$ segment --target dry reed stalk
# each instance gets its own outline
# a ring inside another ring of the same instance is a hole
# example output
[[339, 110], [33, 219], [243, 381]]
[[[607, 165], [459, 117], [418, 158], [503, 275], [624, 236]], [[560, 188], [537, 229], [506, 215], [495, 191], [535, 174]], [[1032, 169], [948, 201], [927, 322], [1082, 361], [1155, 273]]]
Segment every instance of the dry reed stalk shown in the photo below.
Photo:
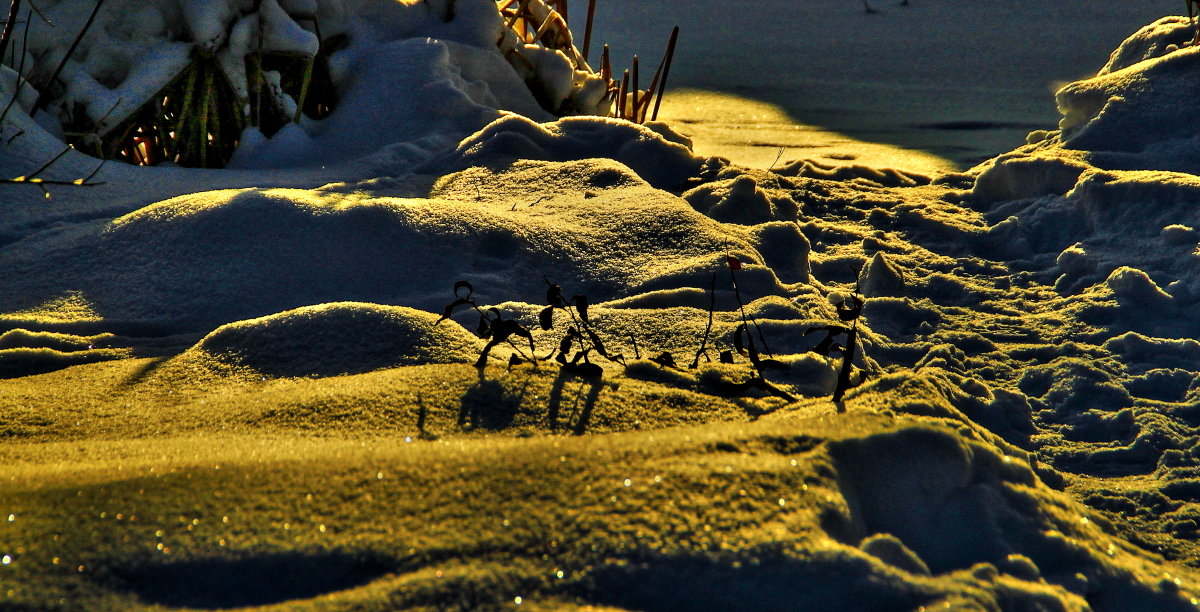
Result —
[[[11, 0], [8, 15], [5, 22], [3, 30], [0, 34], [0, 62], [2, 62], [7, 50], [8, 45], [11, 37], [13, 28], [17, 18], [21, 0]], [[28, 30], [28, 20], [27, 20], [26, 30]]]
[[594, 16], [596, 0], [589, 0], [585, 27], [584, 42], [582, 51], [585, 61], [588, 59], [592, 32], [594, 20]]
[[624, 70], [620, 88], [618, 92], [618, 100], [617, 117], [625, 117], [626, 105], [630, 81], [630, 77], [629, 70]]
[[660, 66], [663, 72], [661, 83], [655, 83], [658, 87], [656, 99], [651, 119], [656, 121], [663, 94], [665, 90], [668, 77], [680, 29], [677, 25], [673, 29], [663, 61]]
[[634, 55], [632, 62], [631, 93], [632, 98], [631, 103], [631, 111], [628, 118], [622, 113], [623, 118], [627, 118], [632, 121], [640, 123], [639, 118], [639, 65], [638, 56]]

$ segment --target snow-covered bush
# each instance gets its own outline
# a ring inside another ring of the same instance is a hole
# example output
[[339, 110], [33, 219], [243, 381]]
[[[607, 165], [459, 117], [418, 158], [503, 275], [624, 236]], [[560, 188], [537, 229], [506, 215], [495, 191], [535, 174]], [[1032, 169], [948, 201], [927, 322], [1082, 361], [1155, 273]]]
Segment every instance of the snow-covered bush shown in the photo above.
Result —
[[[36, 92], [32, 102], [23, 97], [15, 104], [76, 148], [102, 158], [147, 165], [169, 162], [187, 166], [224, 167], [243, 141], [256, 145], [292, 123], [312, 133], [320, 131], [319, 122], [335, 110], [341, 93], [355, 82], [357, 67], [369, 62], [372, 50], [398, 41], [421, 40], [436, 44], [462, 45], [505, 58], [542, 108], [554, 114], [612, 115], [620, 89], [610, 75], [593, 71], [575, 45], [563, 15], [566, 0], [167, 0], [148, 3], [135, 0], [44, 0], [35, 12], [15, 1], [4, 64], [24, 77]], [[496, 108], [506, 109], [503, 95]]]

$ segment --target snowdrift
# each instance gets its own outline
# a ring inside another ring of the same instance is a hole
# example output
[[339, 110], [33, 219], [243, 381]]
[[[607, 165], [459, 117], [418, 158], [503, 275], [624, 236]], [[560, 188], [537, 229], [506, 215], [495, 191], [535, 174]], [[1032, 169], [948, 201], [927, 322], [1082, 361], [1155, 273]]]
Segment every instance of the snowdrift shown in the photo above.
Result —
[[[346, 99], [326, 119], [301, 122], [238, 150], [238, 169], [215, 171], [106, 165], [95, 188], [54, 187], [50, 204], [31, 185], [5, 185], [0, 306], [0, 409], [11, 467], [0, 500], [0, 586], [17, 605], [40, 609], [61, 598], [84, 607], [237, 607], [295, 600], [334, 607], [499, 607], [504, 605], [771, 608], [1192, 609], [1196, 603], [1200, 398], [1200, 258], [1192, 130], [1184, 119], [1194, 108], [1184, 21], [1167, 18], [1130, 38], [1096, 77], [1061, 89], [1062, 125], [969, 172], [930, 177], [859, 167], [836, 170], [802, 160], [770, 173], [697, 156], [676, 127], [599, 118], [538, 116], [517, 81], [491, 76], [498, 61], [490, 2], [458, 1], [462, 23], [435, 17], [355, 25]], [[473, 336], [478, 312], [437, 322], [460, 279], [471, 282], [481, 307], [530, 328], [536, 356], [551, 354], [576, 316], [560, 307], [540, 326], [548, 283], [587, 297], [590, 328], [609, 350], [602, 377], [577, 377], [551, 361], [512, 364], [503, 345], [487, 368], [471, 368], [484, 340]], [[5, 127], [28, 130], [0, 151], [0, 170], [21, 174], [62, 147], [20, 104]], [[830, 346], [848, 293], [865, 296], [851, 372], [855, 388], [837, 405], [827, 400], [846, 358]], [[314, 591], [285, 580], [323, 562], [345, 574]], [[251, 597], [237, 598], [227, 586], [251, 568], [276, 578]], [[95, 162], [73, 152], [54, 171], [77, 177]], [[447, 3], [379, 3], [413, 13]], [[752, 366], [746, 338], [774, 363]], [[74, 463], [75, 447], [102, 458], [93, 466]], [[793, 399], [747, 384], [757, 374]], [[16, 91], [7, 71], [2, 94]]]

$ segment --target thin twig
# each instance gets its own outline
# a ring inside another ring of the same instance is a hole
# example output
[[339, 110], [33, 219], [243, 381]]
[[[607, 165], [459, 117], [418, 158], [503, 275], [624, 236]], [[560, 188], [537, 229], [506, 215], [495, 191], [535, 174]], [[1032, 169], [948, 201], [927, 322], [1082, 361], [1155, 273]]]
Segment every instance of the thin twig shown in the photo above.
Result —
[[30, 1], [29, 5], [33, 12], [38, 15], [41, 20], [51, 27], [55, 27], [54, 22], [47, 18], [47, 17], [37, 6], [35, 2]]
[[[3, 30], [0, 34], [0, 63], [3, 62], [12, 33], [13, 26], [16, 22], [21, 0], [11, 0], [9, 12], [5, 22]], [[26, 26], [26, 32], [28, 29], [28, 20]]]
[[[755, 318], [751, 316], [747, 315], [743, 301], [740, 294], [740, 290], [736, 281], [733, 267], [729, 266], [731, 281], [734, 289], [735, 297], [738, 303], [742, 319], [744, 324], [748, 322], [753, 325], [757, 331], [765, 353], [770, 356], [773, 356], [765, 340], [765, 338]], [[750, 332], [747, 328], [747, 334]]]
[[[22, 37], [21, 57], [18, 63], [16, 85], [13, 96], [0, 115], [0, 126], [3, 123], [11, 109], [19, 98], [24, 85], [28, 83], [28, 79], [24, 78], [24, 69], [25, 61], [27, 54], [27, 40], [30, 27], [32, 22], [31, 15], [27, 13], [27, 17]], [[1, 59], [3, 54], [0, 54]]]
[[768, 169], [769, 172], [774, 170], [775, 165], [779, 162], [786, 148], [781, 146], [778, 151], [777, 155]]
[[83, 179], [67, 180], [45, 179], [25, 177], [19, 177], [10, 179], [0, 179], [0, 184], [23, 184], [65, 186], [79, 186], [90, 187], [104, 185], [104, 182], [89, 182]]
[[708, 310], [708, 319], [702, 339], [701, 344], [695, 355], [694, 359], [690, 366], [693, 369], [699, 366], [700, 355], [706, 355], [707, 342], [711, 334], [715, 307], [715, 286], [717, 273], [713, 272], [711, 278], [709, 294], [710, 296], [710, 304]]
[[36, 178], [39, 174], [47, 169], [74, 148], [70, 145], [66, 145], [60, 152], [36, 170], [22, 178], [31, 179]]

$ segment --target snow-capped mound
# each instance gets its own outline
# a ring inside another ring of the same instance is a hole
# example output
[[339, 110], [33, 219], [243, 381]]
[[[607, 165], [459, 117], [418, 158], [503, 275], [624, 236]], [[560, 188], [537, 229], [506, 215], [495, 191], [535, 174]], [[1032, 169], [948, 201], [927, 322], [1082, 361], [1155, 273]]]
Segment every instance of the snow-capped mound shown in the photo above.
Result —
[[1188, 47], [1126, 68], [1067, 85], [1056, 93], [1056, 101], [1063, 117], [1059, 124], [1064, 147], [1081, 150], [1147, 154], [1170, 164], [1171, 154], [1200, 134], [1194, 123], [1197, 96], [1200, 92], [1200, 85], [1192, 78], [1200, 67], [1200, 48]]
[[1200, 138], [1200, 130], [1194, 119], [1200, 107], [1200, 84], [1193, 78], [1200, 68], [1200, 48], [1190, 44], [1196, 30], [1185, 17], [1166, 17], [1134, 33], [1113, 52], [1108, 62], [1094, 77], [1067, 84], [1054, 95], [1061, 117], [1057, 131], [1034, 131], [1028, 136], [1029, 145], [985, 163], [978, 168], [982, 171], [973, 193], [978, 202], [991, 202], [1066, 193], [1089, 166], [1108, 170], [1157, 170], [1199, 173], [1200, 163], [1194, 153]]
[[800, 205], [787, 195], [776, 190], [772, 193], [760, 188], [754, 178], [744, 175], [737, 178], [710, 183], [686, 192], [684, 196], [697, 210], [719, 221], [751, 225], [775, 221], [796, 221], [800, 215]]
[[1122, 42], [1118, 48], [1112, 52], [1108, 61], [1097, 75], [1103, 75], [1121, 70], [1138, 63], [1172, 53], [1190, 44], [1195, 37], [1195, 25], [1190, 18], [1179, 16], [1167, 16], [1141, 28]]
[[[1111, 538], [1095, 514], [1059, 497], [1038, 481], [1027, 462], [998, 453], [995, 448], [934, 428], [917, 427], [829, 444], [847, 503], [849, 530], [857, 537], [871, 536], [861, 543], [863, 549], [908, 572], [941, 575], [952, 570], [970, 570], [975, 577], [990, 583], [1006, 579], [1014, 601], [1039, 593], [1043, 605], [1052, 600], [1045, 587], [1051, 584], [1088, 598], [1097, 609], [1109, 609], [1100, 600], [1117, 609], [1139, 606], [1181, 607], [1184, 600], [1170, 589], [1154, 589], [1149, 584], [1153, 571], [1137, 551], [1123, 544], [1108, 544], [1106, 554], [1097, 554], [1087, 549]], [[1032, 581], [1030, 592], [1022, 593], [1014, 579]]]
[[[9, 260], [7, 286], [26, 288], [0, 297], [7, 310], [33, 307], [41, 297], [80, 290], [112, 320], [152, 322], [199, 331], [221, 324], [312, 304], [346, 300], [398, 304], [440, 312], [457, 280], [469, 280], [492, 304], [509, 300], [541, 301], [547, 278], [571, 284], [573, 290], [598, 302], [655, 289], [708, 286], [710, 272], [727, 252], [734, 252], [749, 266], [763, 261], [751, 233], [732, 234], [673, 195], [644, 186], [628, 169], [612, 161], [587, 170], [576, 164], [525, 164], [494, 172], [479, 168], [443, 179], [439, 199], [383, 197], [357, 191], [355, 185], [331, 186], [329, 190], [255, 189], [206, 192], [171, 199], [139, 210], [107, 223], [93, 223], [77, 232], [45, 234]], [[745, 282], [758, 296], [778, 292], [778, 281], [767, 268], [756, 267]], [[549, 178], [567, 174], [595, 188], [581, 192], [559, 190]], [[528, 198], [506, 195], [489, 202], [493, 182], [503, 195], [524, 184]], [[786, 246], [763, 241], [777, 251]]]
[[1174, 337], [1198, 333], [1200, 322], [1186, 306], [1200, 299], [1200, 210], [1196, 206], [1200, 161], [1195, 154], [1200, 135], [1195, 119], [1200, 110], [1200, 48], [1191, 43], [1196, 29], [1183, 17], [1167, 17], [1143, 28], [1122, 43], [1095, 77], [1069, 84], [1058, 91], [1055, 98], [1063, 115], [1059, 131], [1030, 133], [1030, 144], [981, 165], [970, 199], [992, 225], [978, 243], [982, 252], [1001, 253], [1025, 269], [1042, 273], [1061, 294], [1091, 292], [1115, 303], [1087, 310], [1086, 318], [1099, 324], [1132, 326], [1137, 330]]
[[[368, 155], [390, 146], [398, 150], [383, 154], [396, 162], [420, 160], [434, 150], [453, 146], [459, 139], [479, 129], [501, 116], [501, 108], [547, 120], [551, 116], [540, 109], [523, 83], [494, 49], [484, 49], [453, 42], [421, 38], [384, 43], [357, 61], [337, 109], [325, 120], [304, 125], [290, 124], [262, 143], [246, 141], [229, 166], [243, 168], [299, 167], [335, 163]], [[380, 100], [379, 92], [387, 91], [387, 99]]]
[[341, 302], [304, 307], [259, 318], [222, 325], [202, 339], [194, 348], [207, 353], [222, 361], [250, 368], [264, 374], [283, 377], [320, 376], [365, 372], [387, 367], [424, 364], [471, 363], [477, 358], [483, 342], [451, 320], [436, 324], [438, 318], [431, 313], [404, 307], [348, 302]]
[[507, 114], [461, 142], [455, 150], [424, 165], [420, 170], [428, 172], [443, 172], [460, 170], [472, 166], [494, 166], [520, 160], [564, 161], [591, 158], [609, 158], [629, 167], [650, 184], [661, 189], [681, 191], [686, 180], [697, 175], [706, 160], [692, 153], [690, 141], [663, 123], [640, 125], [609, 118], [593, 117], [567, 117], [554, 122], [540, 124], [524, 116]]

